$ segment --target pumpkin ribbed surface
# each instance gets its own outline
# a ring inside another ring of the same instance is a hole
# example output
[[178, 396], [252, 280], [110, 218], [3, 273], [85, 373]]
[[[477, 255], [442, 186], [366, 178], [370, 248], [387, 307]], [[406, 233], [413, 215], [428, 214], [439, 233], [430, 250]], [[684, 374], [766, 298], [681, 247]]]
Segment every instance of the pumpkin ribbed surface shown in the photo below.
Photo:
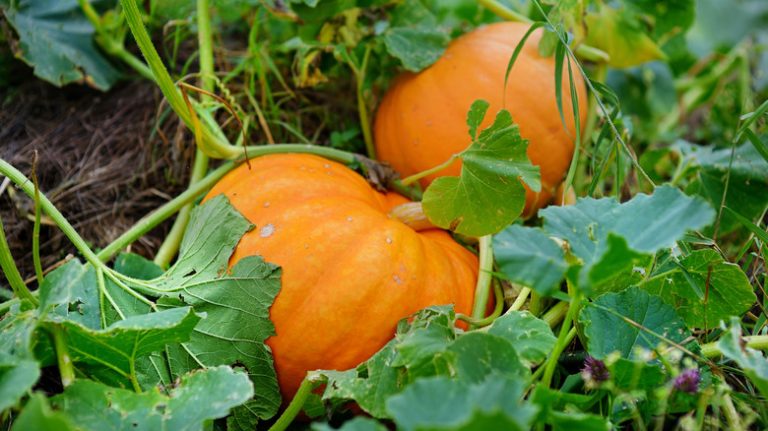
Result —
[[[521, 135], [529, 141], [528, 156], [541, 169], [542, 191], [538, 194], [527, 190], [526, 214], [530, 214], [547, 203], [566, 173], [573, 154], [575, 130], [568, 80], [567, 66], [564, 66], [563, 89], [563, 105], [567, 128], [562, 123], [555, 99], [555, 62], [553, 57], [541, 57], [537, 51], [541, 31], [536, 31], [526, 42], [509, 76], [504, 106], [504, 79], [508, 63], [517, 45], [529, 28], [528, 24], [505, 22], [485, 26], [455, 39], [436, 63], [418, 74], [406, 73], [397, 78], [381, 102], [376, 116], [374, 129], [377, 157], [388, 162], [403, 176], [412, 175], [443, 163], [452, 155], [465, 149], [470, 143], [466, 122], [467, 112], [475, 99], [484, 99], [491, 103], [482, 127], [489, 126], [500, 109], [507, 108], [520, 128]], [[582, 127], [586, 121], [587, 99], [583, 81], [572, 62], [580, 106]], [[460, 175], [460, 164], [457, 160], [451, 167], [422, 179], [423, 187], [441, 175]]]
[[269, 313], [277, 334], [266, 341], [273, 351], [277, 374], [283, 397], [288, 398], [294, 394], [307, 371], [317, 369], [349, 369], [366, 360], [392, 338], [399, 320], [427, 306], [453, 303], [458, 312], [471, 312], [477, 269], [477, 258], [458, 244], [444, 231], [434, 229], [418, 232], [386, 214], [392, 207], [409, 201], [396, 193], [378, 193], [358, 174], [342, 165], [313, 155], [291, 154], [260, 157], [231, 171], [211, 190], [206, 199], [222, 193], [256, 227], [242, 238], [231, 259], [231, 265], [247, 255], [261, 255], [266, 261], [282, 266], [282, 286]]

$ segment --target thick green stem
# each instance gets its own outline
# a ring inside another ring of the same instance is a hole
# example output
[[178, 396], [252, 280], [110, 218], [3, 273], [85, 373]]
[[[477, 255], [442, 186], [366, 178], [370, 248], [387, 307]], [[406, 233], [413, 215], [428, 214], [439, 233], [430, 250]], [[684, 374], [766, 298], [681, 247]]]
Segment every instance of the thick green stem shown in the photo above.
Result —
[[566, 315], [569, 307], [568, 302], [562, 301], [556, 304], [549, 309], [541, 318], [543, 320], [552, 328], [556, 327], [560, 322], [562, 322]]
[[732, 399], [729, 394], [725, 393], [722, 397], [722, 402], [723, 412], [730, 429], [737, 430], [741, 430], [746, 428], [742, 424], [740, 417], [733, 403]]
[[305, 377], [298, 389], [292, 400], [275, 423], [269, 428], [269, 431], [285, 431], [301, 411], [314, 386], [312, 381], [307, 377]]
[[0, 266], [14, 293], [19, 299], [26, 299], [37, 305], [38, 301], [29, 290], [23, 280], [13, 259], [4, 231], [2, 221], [0, 218]]
[[[530, 18], [504, 5], [496, 0], [478, 0], [479, 3], [497, 16], [506, 20], [531, 24], [534, 22]], [[606, 52], [594, 47], [582, 44], [577, 47], [575, 52], [580, 58], [591, 61], [598, 62], [607, 62], [610, 57]]]
[[485, 312], [488, 302], [490, 286], [492, 281], [493, 260], [492, 237], [489, 235], [479, 237], [479, 268], [473, 305], [472, 318], [476, 320], [482, 320], [485, 316]]
[[525, 287], [520, 290], [520, 291], [517, 297], [513, 303], [508, 310], [515, 311], [521, 309], [531, 292], [531, 288]]
[[559, 358], [562, 353], [570, 342], [568, 334], [571, 330], [571, 325], [575, 316], [575, 311], [579, 308], [580, 298], [578, 293], [572, 296], [571, 302], [560, 330], [557, 342], [545, 365], [545, 370], [541, 382], [546, 387], [550, 387], [553, 375]]
[[[202, 89], [213, 93], [215, 84], [214, 79], [214, 65], [213, 48], [209, 4], [208, 0], [197, 0], [197, 17], [200, 71], [200, 84]], [[170, 231], [158, 250], [154, 262], [161, 267], [167, 267], [178, 251], [183, 234], [186, 229], [191, 214], [192, 206], [191, 202], [185, 205], [179, 212]], [[189, 182], [190, 186], [200, 181], [207, 174], [209, 158], [201, 149], [197, 148]], [[209, 97], [203, 95], [204, 99]]]
[[210, 92], [214, 90], [214, 63], [212, 35], [209, 4], [208, 0], [197, 0], [197, 18], [198, 34], [199, 54], [200, 72], [201, 88]]
[[[33, 264], [36, 276], [38, 287], [44, 282], [44, 274], [41, 261], [40, 250], [40, 237], [41, 215], [42, 213], [40, 205], [40, 192], [36, 174], [33, 170], [33, 179], [35, 191], [34, 201], [35, 209], [32, 239], [32, 250]], [[34, 161], [37, 162], [37, 156]]]
[[[768, 350], [768, 335], [758, 335], [754, 336], [748, 336], [742, 337], [745, 342], [747, 347], [758, 350]], [[702, 345], [701, 350], [702, 356], [711, 359], [722, 356], [722, 353], [717, 345], [716, 341]]]
[[52, 335], [54, 340], [54, 344], [62, 384], [65, 388], [75, 381], [75, 376], [74, 367], [70, 355], [69, 355], [63, 331], [60, 327], [56, 326], [52, 328]]
[[451, 156], [448, 160], [441, 164], [432, 168], [426, 170], [407, 177], [402, 180], [401, 183], [406, 186], [411, 184], [423, 178], [438, 172], [449, 167], [460, 155], [460, 153]]
[[535, 291], [531, 293], [531, 297], [528, 308], [531, 313], [535, 316], [539, 316], [541, 314], [543, 306], [543, 299], [540, 294]]
[[78, 0], [78, 4], [86, 17], [93, 26], [95, 31], [99, 35], [96, 39], [97, 43], [108, 53], [118, 58], [127, 64], [145, 78], [149, 80], [153, 81], [154, 77], [149, 67], [131, 53], [125, 49], [123, 40], [119, 40], [104, 27], [101, 21], [101, 17], [88, 0]]
[[468, 323], [473, 327], [484, 327], [489, 325], [495, 321], [502, 314], [504, 301], [503, 292], [499, 283], [494, 283], [495, 307], [493, 311], [490, 315], [479, 320], [473, 318], [462, 314], [457, 314], [457, 319]]
[[191, 127], [191, 119], [184, 102], [170, 75], [161, 60], [145, 28], [141, 17], [141, 13], [137, 5], [137, 0], [119, 0], [127, 23], [133, 35], [155, 78], [156, 82], [172, 108], [187, 125]]

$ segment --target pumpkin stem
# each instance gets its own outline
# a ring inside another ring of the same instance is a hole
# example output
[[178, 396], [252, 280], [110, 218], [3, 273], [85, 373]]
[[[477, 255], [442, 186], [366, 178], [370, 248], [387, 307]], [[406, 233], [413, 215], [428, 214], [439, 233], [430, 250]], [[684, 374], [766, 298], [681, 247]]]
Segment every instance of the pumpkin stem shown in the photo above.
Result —
[[419, 202], [408, 202], [399, 205], [391, 209], [388, 213], [389, 217], [397, 219], [416, 231], [439, 228], [428, 219], [423, 210], [422, 204]]

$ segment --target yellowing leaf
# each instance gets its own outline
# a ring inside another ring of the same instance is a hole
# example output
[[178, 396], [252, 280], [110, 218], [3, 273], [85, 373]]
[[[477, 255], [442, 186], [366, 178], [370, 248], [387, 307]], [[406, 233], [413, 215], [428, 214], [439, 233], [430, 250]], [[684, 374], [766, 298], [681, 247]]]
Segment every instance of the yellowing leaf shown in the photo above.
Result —
[[608, 7], [603, 7], [596, 13], [587, 15], [585, 19], [587, 26], [587, 35], [585, 43], [609, 53], [610, 58], [608, 62], [610, 66], [621, 68], [629, 67], [655, 60], [664, 59], [665, 55], [659, 47], [643, 29], [640, 24], [633, 16], [623, 10], [619, 10]]

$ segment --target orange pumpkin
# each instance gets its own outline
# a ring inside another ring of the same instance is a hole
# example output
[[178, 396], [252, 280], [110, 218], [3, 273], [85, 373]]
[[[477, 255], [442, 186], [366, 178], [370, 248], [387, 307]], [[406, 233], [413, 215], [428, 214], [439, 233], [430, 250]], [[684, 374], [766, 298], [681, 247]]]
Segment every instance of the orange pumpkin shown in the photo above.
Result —
[[458, 312], [470, 314], [477, 273], [476, 256], [458, 244], [444, 231], [432, 229], [417, 232], [397, 219], [387, 216], [391, 208], [409, 201], [396, 193], [378, 193], [359, 175], [345, 166], [313, 155], [297, 154], [281, 154], [261, 157], [237, 168], [224, 177], [207, 195], [206, 199], [222, 193], [256, 227], [242, 238], [231, 259], [230, 265], [246, 256], [257, 255], [282, 267], [282, 287], [269, 313], [277, 334], [266, 341], [273, 352], [278, 379], [284, 399], [291, 398], [308, 371], [318, 369], [346, 370], [354, 367], [370, 357], [392, 338], [399, 320], [427, 306], [452, 303]]
[[[390, 163], [401, 175], [408, 176], [436, 166], [448, 160], [451, 155], [463, 151], [470, 143], [466, 122], [467, 111], [475, 99], [486, 99], [491, 105], [482, 127], [489, 126], [498, 111], [506, 106], [519, 127], [522, 136], [530, 142], [527, 153], [533, 164], [541, 167], [542, 192], [538, 193], [527, 190], [525, 214], [530, 215], [548, 202], [567, 171], [573, 154], [575, 131], [567, 72], [564, 66], [563, 89], [563, 105], [567, 128], [562, 124], [555, 98], [555, 62], [553, 57], [540, 57], [538, 50], [541, 31], [536, 31], [526, 42], [509, 76], [504, 106], [504, 79], [508, 63], [516, 47], [529, 28], [528, 24], [504, 22], [485, 26], [462, 36], [453, 41], [438, 61], [418, 74], [406, 73], [397, 78], [382, 100], [376, 116], [374, 130], [377, 155], [379, 159]], [[585, 86], [573, 63], [582, 129], [586, 120], [587, 100]], [[459, 160], [451, 166], [422, 180], [423, 187], [441, 175], [460, 175], [460, 164]]]

